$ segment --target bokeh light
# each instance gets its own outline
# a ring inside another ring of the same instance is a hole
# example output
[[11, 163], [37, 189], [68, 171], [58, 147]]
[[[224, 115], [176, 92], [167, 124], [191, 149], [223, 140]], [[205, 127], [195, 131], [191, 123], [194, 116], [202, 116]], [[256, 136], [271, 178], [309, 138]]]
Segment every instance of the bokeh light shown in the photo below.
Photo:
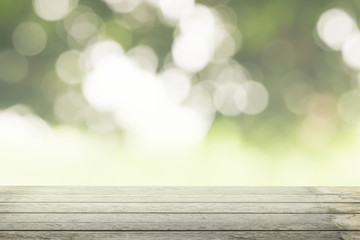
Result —
[[34, 10], [38, 16], [45, 20], [50, 21], [56, 21], [61, 19], [65, 17], [72, 9], [76, 7], [77, 3], [77, 0], [33, 0], [33, 6]]
[[174, 24], [182, 18], [187, 14], [189, 14], [193, 9], [195, 4], [194, 0], [185, 0], [181, 1], [171, 0], [159, 0], [159, 7], [164, 17], [168, 23], [173, 24]]
[[127, 13], [132, 11], [137, 7], [140, 2], [140, 0], [104, 0], [111, 8], [114, 11], [120, 13]]
[[[5, 111], [0, 112], [0, 131], [3, 137], [13, 140], [18, 141], [19, 145], [22, 141], [22, 144], [34, 143], [41, 147], [41, 144], [45, 143], [45, 136], [51, 134], [51, 130], [47, 123], [32, 113], [27, 106], [21, 105], [17, 105]], [[22, 136], [21, 138], [18, 136]]]
[[198, 4], [187, 14], [181, 19], [179, 24], [180, 28], [180, 33], [175, 40], [172, 49], [172, 55], [175, 62], [178, 66], [189, 72], [197, 72], [204, 68], [209, 63], [213, 56], [216, 45], [217, 31], [216, 20], [214, 15], [210, 9], [202, 5]]
[[70, 50], [70, 51], [65, 52], [60, 55], [56, 62], [56, 71], [61, 80], [62, 80], [67, 83], [72, 84], [76, 84], [81, 82], [82, 80], [83, 74], [80, 65], [80, 59], [79, 59], [81, 55], [80, 52], [74, 50]]
[[34, 0], [30, 1], [7, 1], [1, 3], [0, 40], [0, 165], [0, 184], [150, 185], [299, 185], [360, 184], [358, 173], [360, 154], [358, 146], [360, 142], [360, 33], [358, 23], [360, 16], [360, 5], [354, 1], [274, 1], [126, 0], [86, 1], [82, 0]]
[[201, 37], [194, 35], [184, 35], [186, 36], [181, 36], [177, 38], [174, 44], [172, 54], [173, 52], [173, 57], [176, 64], [180, 67], [187, 71], [192, 72], [196, 72], [200, 70], [206, 66], [211, 59], [213, 54], [213, 50], [207, 41]]
[[156, 72], [158, 67], [158, 59], [156, 54], [152, 48], [148, 46], [143, 45], [139, 45], [127, 51], [127, 56], [128, 56], [144, 69], [149, 71], [152, 72]]
[[216, 91], [214, 95], [214, 104], [218, 111], [222, 113], [223, 115], [228, 116], [235, 116], [240, 114], [246, 104], [247, 104], [246, 99], [246, 93], [242, 87], [238, 84], [229, 82], [218, 85]]
[[62, 121], [72, 123], [80, 122], [84, 121], [85, 116], [86, 112], [86, 105], [87, 105], [83, 97], [80, 93], [72, 91], [69, 91], [60, 96], [57, 97], [54, 104], [54, 112], [56, 116], [57, 117]]
[[344, 60], [349, 66], [354, 68], [360, 70], [360, 33], [355, 33], [357, 34], [354, 34], [347, 39], [343, 47], [342, 52]]
[[334, 8], [327, 11], [322, 14], [317, 24], [317, 31], [322, 41], [324, 41], [327, 45], [329, 47], [334, 50], [341, 50], [347, 38], [353, 33], [358, 30], [355, 22], [353, 18], [345, 11], [341, 9]]
[[[205, 135], [209, 127], [212, 120], [192, 109], [178, 105], [185, 98], [190, 87], [189, 77], [180, 70], [168, 70], [159, 75], [153, 73], [154, 69], [149, 67], [141, 61], [134, 61], [134, 54], [136, 58], [140, 57], [144, 60], [153, 64], [155, 55], [147, 48], [131, 49], [127, 55], [121, 51], [106, 51], [108, 48], [100, 52], [99, 47], [91, 47], [88, 61], [92, 61], [93, 54], [100, 54], [96, 58], [97, 62], [93, 63], [93, 69], [87, 76], [84, 83], [83, 90], [85, 97], [94, 108], [103, 111], [109, 111], [113, 112], [120, 127], [132, 134], [138, 135], [145, 140], [165, 144], [189, 144], [201, 140]], [[121, 47], [116, 45], [110, 41], [106, 41], [97, 46], [109, 46], [115, 49], [121, 49]], [[176, 89], [180, 83], [182, 89]], [[176, 87], [170, 86], [176, 84]]]
[[38, 23], [32, 22], [25, 22], [17, 26], [13, 34], [13, 41], [15, 49], [21, 54], [30, 56], [39, 54], [46, 46], [47, 38], [46, 33], [42, 27]]
[[[245, 113], [251, 115], [258, 114], [264, 111], [268, 104], [269, 98], [269, 97], [268, 93], [266, 89], [261, 83], [253, 81], [245, 82], [242, 86], [246, 94], [246, 106], [241, 110]], [[238, 105], [240, 109], [243, 107], [243, 99], [240, 99]]]
[[341, 97], [339, 101], [338, 108], [339, 113], [341, 118], [347, 122], [351, 123], [355, 123], [360, 121], [360, 109], [358, 108], [358, 104], [360, 100], [360, 91], [358, 90], [352, 90], [343, 94]]
[[115, 56], [118, 55], [122, 55], [124, 52], [123, 48], [116, 42], [112, 40], [105, 40], [103, 41], [97, 42], [91, 45], [85, 50], [84, 54], [85, 54], [87, 59], [84, 63], [86, 67], [94, 67], [104, 59], [113, 55]]
[[191, 86], [191, 82], [189, 74], [186, 73], [179, 69], [175, 68], [168, 68], [160, 74], [160, 78], [165, 88], [165, 90], [169, 99], [170, 99], [176, 103], [180, 103], [184, 101], [188, 97]]
[[214, 114], [216, 110], [213, 102], [212, 93], [214, 89], [215, 88], [213, 83], [209, 81], [204, 81], [202, 82], [197, 84], [192, 87], [188, 97], [187, 96], [186, 105], [195, 110], [205, 115], [210, 115], [210, 116]]
[[96, 15], [92, 13], [85, 13], [81, 15], [79, 17], [79, 14], [71, 25], [68, 30], [69, 34], [75, 38], [80, 40], [89, 38], [90, 37], [96, 33], [97, 29], [98, 20]]

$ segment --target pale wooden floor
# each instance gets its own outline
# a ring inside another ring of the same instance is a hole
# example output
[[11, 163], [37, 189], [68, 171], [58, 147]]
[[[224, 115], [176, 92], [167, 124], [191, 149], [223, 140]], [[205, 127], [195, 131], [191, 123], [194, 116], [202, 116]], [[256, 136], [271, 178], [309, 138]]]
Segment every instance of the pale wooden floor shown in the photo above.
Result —
[[360, 239], [360, 187], [171, 187], [0, 187], [0, 239], [164, 239], [308, 239]]

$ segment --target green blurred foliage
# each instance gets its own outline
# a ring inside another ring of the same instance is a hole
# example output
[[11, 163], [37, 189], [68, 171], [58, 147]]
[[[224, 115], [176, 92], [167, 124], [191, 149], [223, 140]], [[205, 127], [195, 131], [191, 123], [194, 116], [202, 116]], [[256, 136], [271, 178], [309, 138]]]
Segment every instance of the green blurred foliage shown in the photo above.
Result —
[[[263, 79], [255, 79], [262, 82], [269, 91], [270, 99], [269, 105], [263, 113], [255, 116], [249, 116], [243, 115], [226, 120], [236, 125], [235, 129], [245, 140], [249, 144], [271, 149], [277, 151], [293, 145], [297, 145], [296, 134], [297, 129], [304, 116], [295, 115], [286, 107], [281, 92], [285, 74], [295, 70], [304, 71], [308, 76], [307, 80], [319, 94], [329, 95], [337, 99], [345, 92], [353, 88], [356, 77], [356, 72], [346, 67], [342, 61], [340, 53], [322, 49], [314, 39], [314, 33], [318, 19], [325, 10], [335, 6], [344, 7], [353, 13], [356, 18], [360, 20], [360, 2], [355, 0], [339, 1], [318, 0], [314, 1], [280, 0], [265, 0], [247, 1], [243, 0], [221, 1], [204, 1], [199, 2], [214, 7], [224, 4], [236, 14], [237, 26], [243, 36], [243, 43], [241, 49], [235, 54], [234, 59], [245, 66], [256, 66], [248, 69], [253, 76], [261, 75]], [[29, 57], [29, 72], [25, 80], [19, 83], [7, 83], [0, 80], [0, 108], [4, 109], [17, 104], [23, 104], [31, 107], [37, 114], [53, 124], [62, 124], [53, 114], [53, 104], [56, 96], [69, 89], [80, 89], [79, 85], [68, 85], [60, 80], [53, 71], [58, 55], [70, 49], [65, 35], [61, 35], [65, 30], [61, 22], [48, 22], [41, 19], [33, 12], [31, 1], [1, 0], [0, 5], [0, 51], [13, 48], [12, 35], [15, 27], [22, 22], [30, 20], [40, 23], [46, 31], [48, 38], [46, 48], [38, 55]], [[159, 57], [159, 70], [170, 50], [175, 30], [167, 25], [158, 17], [147, 23], [134, 28], [129, 22], [127, 14], [114, 14], [103, 1], [91, 0], [80, 0], [79, 4], [90, 7], [103, 21], [100, 31], [106, 36], [118, 42], [127, 50], [139, 44], [146, 44], [153, 48]], [[287, 56], [288, 51], [283, 53], [273, 45], [274, 41], [287, 41], [293, 48], [294, 60]], [[274, 66], [270, 68], [264, 61], [266, 51], [269, 51]], [[218, 128], [217, 122], [223, 121], [228, 118], [218, 114], [210, 134]], [[347, 125], [339, 127], [338, 136], [346, 136], [349, 132]], [[79, 45], [76, 50], [83, 50], [84, 46]], [[83, 123], [78, 127], [85, 127]]]

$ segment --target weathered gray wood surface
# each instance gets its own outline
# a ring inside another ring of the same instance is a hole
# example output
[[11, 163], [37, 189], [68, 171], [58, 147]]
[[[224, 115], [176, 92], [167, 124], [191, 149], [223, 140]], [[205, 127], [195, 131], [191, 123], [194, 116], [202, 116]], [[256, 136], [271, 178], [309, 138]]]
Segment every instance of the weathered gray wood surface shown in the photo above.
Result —
[[356, 213], [360, 213], [360, 203], [312, 203], [307, 202], [303, 203], [285, 203], [281, 204], [272, 202], [265, 203], [237, 202], [221, 203], [217, 202], [213, 203], [160, 203], [138, 203], [130, 202], [128, 203], [0, 203], [0, 213], [137, 213], [222, 213], [269, 213], [273, 214], [280, 213], [302, 213], [306, 214], [313, 213], [347, 213], [351, 214]]
[[251, 231], [213, 231], [209, 232], [203, 231], [194, 231], [190, 232], [178, 231], [174, 232], [170, 231], [159, 231], [123, 232], [75, 232], [70, 231], [68, 232], [48, 231], [44, 232], [24, 231], [5, 231], [0, 233], [0, 239], [16, 239], [23, 240], [27, 239], [32, 240], [50, 239], [55, 240], [69, 239], [76, 240], [84, 239], [89, 240], [96, 240], [100, 239], [105, 240], [112, 240], [116, 239], [127, 240], [184, 240], [188, 239], [195, 240], [237, 240], [241, 239], [246, 240], [262, 239], [271, 240], [319, 240], [360, 239], [358, 232], [322, 231], [260, 231], [253, 232]]
[[274, 202], [279, 203], [296, 202], [300, 203], [307, 202], [338, 203], [343, 202], [348, 203], [355, 202], [360, 202], [360, 195], [275, 195], [277, 194], [269, 195], [198, 195], [194, 194], [190, 195], [168, 195], [164, 194], [152, 195], [67, 195], [43, 195], [45, 194], [37, 195], [15, 195], [0, 194], [0, 203], [6, 202], [19, 203], [38, 202], [59, 203], [57, 202], [66, 203], [92, 203], [117, 203], [126, 202], [146, 203], [151, 202], [155, 203], [166, 202], [179, 203], [190, 202], [188, 203], [199, 202], [209, 203], [220, 202], [224, 203], [233, 202], [248, 202], [252, 203], [257, 202]]
[[13, 187], [0, 187], [0, 239], [176, 239], [338, 239], [360, 239], [360, 187]]
[[70, 232], [54, 232], [48, 231], [44, 232], [22, 231], [6, 231], [4, 232], [0, 232], [0, 239], [38, 240], [45, 239], [59, 240], [66, 239], [78, 240], [82, 239], [93, 240], [97, 239], [110, 240], [118, 239], [125, 240], [184, 240], [188, 239], [195, 240], [237, 240], [241, 239], [246, 240], [262, 239], [273, 240], [323, 240], [356, 239], [360, 239], [358, 232], [344, 232], [334, 231], [330, 232], [320, 231], [278, 231], [280, 232], [272, 231], [263, 231], [259, 232], [245, 231], [210, 231], [212, 232], [199, 231], [185, 232], [157, 231], [125, 232]]

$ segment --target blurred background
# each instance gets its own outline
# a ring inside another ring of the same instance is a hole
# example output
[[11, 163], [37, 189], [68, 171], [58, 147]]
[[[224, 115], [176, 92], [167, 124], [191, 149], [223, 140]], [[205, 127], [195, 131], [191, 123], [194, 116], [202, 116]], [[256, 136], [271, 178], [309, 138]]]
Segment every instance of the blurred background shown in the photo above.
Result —
[[255, 1], [231, 0], [43, 0], [24, 1], [2, 0], [0, 4], [0, 185], [306, 185], [360, 185], [360, 157], [360, 0], [332, 1], [261, 0]]

